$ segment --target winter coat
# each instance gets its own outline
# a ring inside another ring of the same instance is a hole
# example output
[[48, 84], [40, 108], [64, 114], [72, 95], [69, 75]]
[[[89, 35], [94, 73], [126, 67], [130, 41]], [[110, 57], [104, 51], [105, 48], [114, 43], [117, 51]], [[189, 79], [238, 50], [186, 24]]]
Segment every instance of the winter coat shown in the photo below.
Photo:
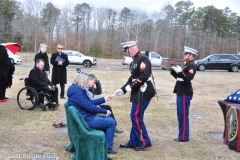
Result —
[[[63, 53], [61, 53], [61, 56], [58, 52], [53, 54], [52, 55], [50, 61], [53, 66], [52, 73], [52, 83], [55, 84], [61, 83], [66, 84], [67, 82], [67, 71], [66, 66], [70, 65], [69, 64], [69, 61], [67, 55]], [[64, 61], [62, 65], [58, 65], [58, 61], [56, 61], [56, 58], [59, 56], [64, 59]]]
[[5, 47], [5, 46], [0, 45], [0, 84], [3, 84], [7, 82], [8, 81], [9, 67], [10, 67], [9, 64], [9, 59], [6, 48]]
[[97, 80], [95, 84], [96, 84], [96, 89], [95, 87], [87, 89], [93, 94], [93, 98], [94, 96], [95, 95], [101, 95], [102, 93], [102, 89], [101, 84], [99, 80]]
[[53, 85], [49, 80], [47, 76], [46, 72], [39, 70], [37, 67], [35, 67], [30, 71], [29, 76], [29, 85], [35, 89], [38, 90], [40, 90], [44, 87], [53, 86]]
[[39, 59], [43, 59], [45, 62], [44, 67], [44, 71], [49, 71], [50, 74], [50, 68], [48, 55], [46, 53], [42, 53], [41, 51], [35, 55], [35, 60], [34, 58], [35, 65], [36, 67], [36, 61]]
[[104, 103], [105, 103], [105, 101], [104, 97], [92, 100], [88, 97], [85, 90], [73, 84], [68, 88], [67, 94], [68, 98], [68, 104], [69, 106], [73, 106], [77, 109], [84, 119], [85, 121], [89, 121], [93, 120], [96, 113], [102, 113], [106, 114], [108, 110], [95, 106]]
[[8, 58], [9, 67], [8, 78], [6, 85], [7, 88], [10, 88], [12, 86], [12, 82], [13, 76], [15, 70], [14, 61], [12, 58]]

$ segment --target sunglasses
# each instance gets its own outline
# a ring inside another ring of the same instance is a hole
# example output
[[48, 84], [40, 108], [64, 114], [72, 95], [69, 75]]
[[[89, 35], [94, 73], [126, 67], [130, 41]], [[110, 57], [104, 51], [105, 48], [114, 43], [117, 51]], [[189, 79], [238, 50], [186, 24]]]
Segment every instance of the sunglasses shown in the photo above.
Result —
[[64, 49], [62, 48], [57, 48], [60, 49]]

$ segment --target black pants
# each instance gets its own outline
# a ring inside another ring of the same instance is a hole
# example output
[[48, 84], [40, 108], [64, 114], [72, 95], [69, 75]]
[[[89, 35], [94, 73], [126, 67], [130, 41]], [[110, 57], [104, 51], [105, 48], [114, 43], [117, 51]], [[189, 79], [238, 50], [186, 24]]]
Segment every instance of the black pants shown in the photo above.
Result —
[[[60, 83], [60, 87], [61, 91], [60, 93], [60, 97], [64, 97], [65, 89], [65, 84], [64, 83]], [[55, 86], [58, 84], [53, 84]]]
[[100, 107], [106, 109], [106, 110], [110, 110], [112, 114], [110, 115], [115, 121], [117, 126], [117, 122], [114, 116], [111, 106], [107, 105], [99, 105]]
[[[3, 82], [1, 83], [0, 84], [0, 100], [3, 100], [5, 97], [5, 87]], [[1, 81], [0, 80], [0, 82], [1, 82]]]
[[5, 94], [6, 96], [6, 93], [7, 85], [5, 85], [7, 84], [3, 85], [3, 98], [6, 98]]
[[[59, 103], [58, 102], [58, 89], [56, 86], [54, 91], [49, 89], [48, 87], [43, 87], [41, 88], [40, 88], [36, 91], [38, 92], [43, 91], [43, 92], [51, 95], [51, 102]], [[44, 103], [44, 101], [43, 97], [39, 96], [39, 103]]]

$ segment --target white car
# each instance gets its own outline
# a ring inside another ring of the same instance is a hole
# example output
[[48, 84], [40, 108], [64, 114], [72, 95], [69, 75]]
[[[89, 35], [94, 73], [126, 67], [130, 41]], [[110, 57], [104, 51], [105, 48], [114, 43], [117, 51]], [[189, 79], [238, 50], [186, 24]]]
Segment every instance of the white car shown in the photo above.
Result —
[[14, 64], [20, 64], [22, 62], [22, 58], [20, 56], [16, 55], [9, 55], [9, 58], [12, 58], [14, 60]]
[[[152, 67], [159, 67], [161, 66], [162, 58], [158, 53], [154, 52], [149, 52], [149, 56], [148, 56], [151, 62]], [[122, 65], [128, 65], [133, 61], [132, 57], [126, 56], [123, 57]], [[141, 51], [141, 53], [145, 54], [145, 51]]]
[[76, 64], [81, 64], [85, 66], [83, 67], [88, 67], [88, 68], [92, 66], [92, 65], [96, 65], [97, 63], [97, 59], [93, 57], [83, 55], [83, 54], [77, 51], [69, 50], [63, 50], [63, 53], [67, 55], [68, 55], [68, 57], [69, 63]]

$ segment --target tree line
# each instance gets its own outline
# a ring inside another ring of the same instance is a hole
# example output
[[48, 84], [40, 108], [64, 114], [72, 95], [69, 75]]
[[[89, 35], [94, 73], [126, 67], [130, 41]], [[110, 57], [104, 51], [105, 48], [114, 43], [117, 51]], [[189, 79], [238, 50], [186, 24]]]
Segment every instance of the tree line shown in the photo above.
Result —
[[174, 6], [166, 4], [160, 9], [150, 13], [140, 9], [123, 7], [121, 10], [116, 10], [106, 7], [97, 8], [90, 4], [84, 3], [74, 5], [70, 2], [66, 3], [63, 7], [59, 8], [50, 2], [45, 3], [40, 0], [27, 0], [19, 2], [14, 0], [0, 0], [0, 42], [16, 42], [22, 46], [22, 51], [31, 52], [37, 52], [39, 44], [43, 42], [48, 44], [49, 52], [54, 52], [56, 45], [60, 43], [67, 49], [76, 50], [88, 55], [99, 57], [120, 58], [123, 56], [121, 42], [132, 40], [138, 40], [138, 49], [158, 52], [162, 57], [176, 58], [180, 58], [184, 45], [197, 49], [199, 52], [199, 59], [213, 53], [236, 53], [240, 52], [240, 16], [227, 7], [223, 9], [218, 9], [213, 6], [195, 8], [194, 3], [189, 0], [177, 2]]

